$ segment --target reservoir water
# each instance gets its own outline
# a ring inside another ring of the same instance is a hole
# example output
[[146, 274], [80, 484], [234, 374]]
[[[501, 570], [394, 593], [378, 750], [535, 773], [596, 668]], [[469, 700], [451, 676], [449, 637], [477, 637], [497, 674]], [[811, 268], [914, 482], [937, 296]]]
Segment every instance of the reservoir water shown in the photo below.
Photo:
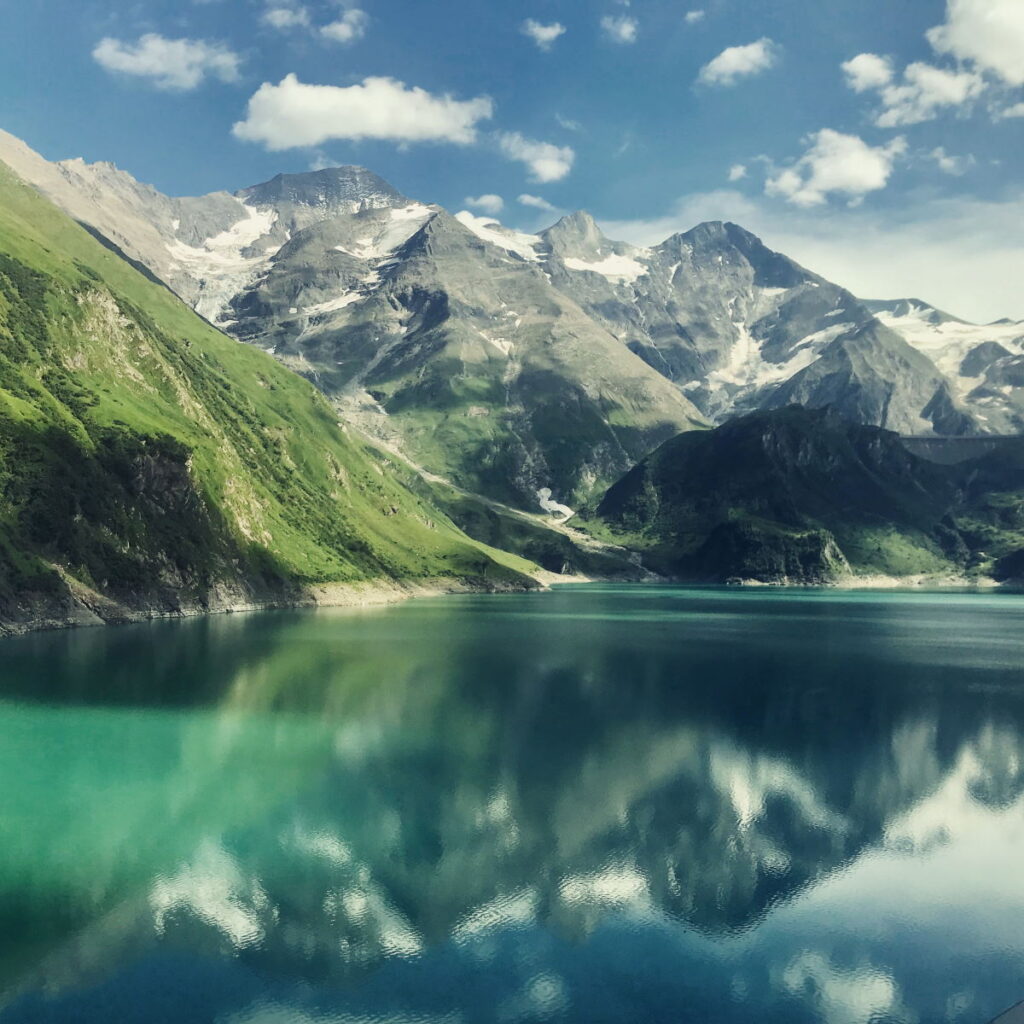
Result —
[[1024, 595], [710, 589], [594, 585], [535, 594], [438, 598], [385, 609], [270, 613], [29, 636], [0, 642], [0, 1021], [4, 1024], [466, 1024], [521, 1021], [790, 1024], [983, 1023], [1024, 997]]

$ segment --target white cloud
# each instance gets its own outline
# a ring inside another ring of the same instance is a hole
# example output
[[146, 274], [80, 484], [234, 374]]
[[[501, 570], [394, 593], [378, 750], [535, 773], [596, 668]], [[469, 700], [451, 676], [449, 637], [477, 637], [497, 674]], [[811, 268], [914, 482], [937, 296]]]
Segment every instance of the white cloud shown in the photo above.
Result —
[[996, 74], [1011, 86], [1024, 85], [1024, 5], [1018, 0], [947, 0], [946, 23], [927, 32], [927, 38], [936, 52], [950, 55], [960, 60], [973, 61], [978, 68]]
[[746, 45], [729, 47], [704, 66], [699, 73], [698, 80], [704, 84], [730, 86], [736, 83], [738, 79], [758, 74], [773, 67], [778, 61], [778, 48], [772, 40], [766, 37]]
[[527, 139], [517, 132], [500, 134], [498, 139], [502, 152], [511, 159], [522, 162], [529, 167], [532, 180], [542, 183], [557, 181], [566, 177], [571, 171], [575, 158], [575, 153], [571, 147], [559, 147], [553, 144]]
[[308, 27], [310, 20], [308, 9], [303, 6], [290, 6], [279, 4], [268, 7], [261, 16], [261, 22], [273, 28], [280, 30], [286, 30], [294, 28]]
[[518, 196], [517, 202], [525, 206], [548, 212], [554, 212], [557, 208], [544, 198], [539, 196], [523, 193]]
[[739, 181], [747, 176], [747, 167], [742, 164], [735, 164], [730, 167], [728, 174], [728, 180], [731, 182]]
[[152, 32], [142, 36], [134, 45], [111, 38], [103, 38], [91, 54], [99, 64], [108, 70], [151, 79], [157, 88], [173, 91], [187, 91], [198, 87], [208, 75], [226, 82], [236, 82], [241, 61], [240, 57], [222, 44], [190, 39], [168, 39]]
[[466, 196], [464, 200], [464, 204], [471, 207], [482, 210], [486, 213], [496, 216], [504, 209], [504, 202], [502, 198], [495, 194], [484, 194], [477, 197]]
[[876, 89], [881, 89], [890, 84], [893, 78], [892, 62], [889, 58], [870, 53], [862, 53], [843, 63], [841, 67], [850, 88], [859, 93]]
[[555, 41], [566, 32], [566, 27], [557, 22], [546, 25], [531, 18], [524, 21], [521, 27], [521, 31], [533, 40], [540, 49], [546, 51], [550, 50]]
[[706, 220], [733, 220], [762, 237], [766, 244], [861, 296], [872, 298], [919, 297], [981, 324], [1006, 316], [1024, 320], [1024, 291], [1019, 286], [1024, 270], [1024, 246], [1015, 232], [1007, 231], [1007, 225], [1024, 223], [1024, 192], [1001, 201], [956, 197], [918, 199], [882, 211], [863, 206], [853, 209], [841, 205], [803, 209], [784, 207], [731, 190], [682, 196], [664, 216], [644, 221], [601, 222], [606, 235], [646, 247]]
[[565, 130], [575, 132], [580, 132], [582, 129], [582, 125], [577, 121], [565, 117], [560, 114], [556, 113], [555, 118], [556, 122]]
[[636, 19], [626, 15], [609, 15], [601, 18], [600, 25], [607, 38], [616, 43], [623, 44], [631, 44], [636, 42], [638, 34], [638, 23]]
[[867, 193], [884, 188], [890, 177], [896, 159], [906, 151], [906, 141], [900, 136], [883, 147], [872, 147], [858, 137], [841, 133], [831, 129], [823, 129], [809, 137], [809, 149], [793, 165], [779, 171], [766, 182], [765, 190], [768, 195], [778, 196], [797, 206], [806, 207], [824, 204], [831, 195], [845, 196], [851, 204], [859, 203]]
[[957, 156], [948, 154], [943, 147], [936, 147], [929, 155], [935, 162], [940, 170], [947, 174], [954, 176], [963, 176], [968, 169], [976, 163], [974, 156], [969, 154], [965, 156]]
[[950, 71], [921, 62], [914, 62], [905, 69], [901, 83], [887, 85], [879, 91], [883, 107], [875, 122], [879, 127], [888, 128], [921, 123], [935, 118], [943, 108], [958, 108], [979, 97], [986, 86], [980, 75], [969, 71]]
[[356, 8], [348, 8], [339, 19], [324, 26], [320, 30], [321, 35], [326, 38], [344, 44], [352, 43], [364, 37], [369, 23], [369, 17], [364, 10]]
[[1024, 117], [1024, 102], [1018, 102], [998, 112], [997, 119], [1018, 118]]
[[687, 12], [684, 17], [685, 22], [690, 25], [698, 23], [704, 19], [706, 15], [706, 11], [702, 9], [695, 9]]
[[265, 82], [249, 100], [246, 118], [233, 126], [233, 134], [240, 139], [262, 143], [267, 149], [276, 150], [319, 145], [333, 139], [376, 139], [409, 142], [429, 141], [468, 144], [476, 140], [478, 122], [488, 119], [493, 115], [493, 103], [487, 96], [461, 101], [449, 95], [436, 95], [389, 78], [369, 77], [359, 84], [346, 87], [304, 84], [290, 73], [277, 85]]

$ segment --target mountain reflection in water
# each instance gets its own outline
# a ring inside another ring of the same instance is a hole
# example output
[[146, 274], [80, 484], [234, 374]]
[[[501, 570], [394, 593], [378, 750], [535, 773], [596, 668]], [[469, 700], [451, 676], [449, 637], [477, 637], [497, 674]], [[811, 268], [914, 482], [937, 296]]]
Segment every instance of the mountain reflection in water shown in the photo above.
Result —
[[462, 1022], [511, 1020], [784, 1022], [984, 1021], [1024, 994], [1024, 596], [872, 594], [593, 586], [536, 595], [452, 598], [369, 612], [282, 613], [31, 637], [0, 643], [0, 1021]]

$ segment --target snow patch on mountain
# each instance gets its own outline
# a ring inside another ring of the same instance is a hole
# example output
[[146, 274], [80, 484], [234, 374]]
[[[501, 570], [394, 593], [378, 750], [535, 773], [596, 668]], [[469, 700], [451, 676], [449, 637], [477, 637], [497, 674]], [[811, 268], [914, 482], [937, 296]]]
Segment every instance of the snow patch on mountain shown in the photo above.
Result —
[[344, 308], [358, 301], [365, 296], [359, 292], [350, 292], [342, 295], [336, 298], [311, 306], [305, 307], [302, 312], [308, 316], [318, 316]]
[[571, 270], [596, 273], [615, 283], [622, 284], [632, 283], [649, 272], [649, 268], [644, 264], [633, 258], [623, 255], [612, 254], [598, 261], [592, 262], [577, 258], [567, 258], [563, 260], [564, 265]]
[[411, 203], [405, 207], [388, 209], [386, 218], [376, 224], [369, 234], [357, 239], [348, 246], [336, 245], [335, 250], [362, 260], [380, 259], [389, 256], [405, 243], [437, 213], [437, 208], [417, 203]]
[[167, 249], [174, 266], [186, 270], [198, 281], [199, 296], [193, 307], [214, 324], [223, 318], [230, 299], [255, 280], [265, 268], [275, 250], [271, 248], [251, 257], [245, 254], [259, 239], [269, 234], [277, 220], [277, 213], [271, 209], [258, 209], [236, 200], [245, 215], [229, 228], [206, 240], [201, 247], [189, 245], [179, 240], [168, 243]]
[[1024, 355], [1024, 322], [1000, 322], [988, 325], [978, 325], [953, 319], [936, 323], [931, 307], [910, 302], [899, 312], [880, 311], [875, 314], [882, 323], [899, 334], [910, 344], [929, 357], [953, 385], [958, 397], [964, 397], [981, 382], [981, 377], [964, 375], [960, 367], [971, 351], [981, 344], [991, 342], [999, 344], [1012, 355]]
[[540, 258], [536, 248], [541, 241], [538, 237], [504, 227], [500, 222], [492, 218], [478, 217], [467, 211], [462, 211], [454, 218], [480, 239], [516, 255], [529, 262], [538, 262]]

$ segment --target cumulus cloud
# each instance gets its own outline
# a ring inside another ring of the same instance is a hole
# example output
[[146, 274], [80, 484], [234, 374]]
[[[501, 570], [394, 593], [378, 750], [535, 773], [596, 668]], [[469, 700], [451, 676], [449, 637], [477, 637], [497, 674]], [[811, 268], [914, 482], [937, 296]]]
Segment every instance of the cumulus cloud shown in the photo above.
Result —
[[157, 88], [172, 91], [186, 91], [197, 88], [208, 75], [229, 83], [237, 80], [241, 58], [223, 44], [191, 39], [169, 39], [155, 33], [147, 33], [134, 44], [107, 37], [101, 40], [92, 53], [94, 59], [107, 70], [150, 79]]
[[696, 24], [703, 20], [706, 15], [706, 11], [702, 9], [695, 9], [687, 12], [684, 17], [685, 23], [691, 25]]
[[1024, 85], [1024, 5], [1018, 0], [947, 0], [947, 11], [945, 23], [930, 30], [926, 36], [936, 52], [950, 55], [959, 60], [974, 62], [977, 68], [991, 72], [1011, 86]]
[[859, 93], [876, 89], [881, 89], [890, 84], [893, 78], [892, 62], [889, 58], [870, 53], [862, 53], [842, 64], [841, 68], [846, 77], [847, 83], [852, 90]]
[[569, 147], [560, 147], [553, 144], [529, 139], [516, 132], [499, 134], [498, 141], [502, 152], [509, 158], [526, 164], [529, 169], [531, 179], [540, 183], [554, 182], [565, 178], [571, 171], [575, 158], [575, 151]]
[[971, 71], [950, 71], [921, 62], [914, 62], [906, 68], [901, 82], [887, 85], [879, 91], [882, 106], [875, 123], [880, 127], [888, 128], [921, 123], [936, 118], [941, 110], [961, 107], [980, 96], [986, 86], [981, 76]]
[[998, 112], [997, 119], [1018, 118], [1024, 117], [1024, 102], [1018, 102]]
[[525, 35], [532, 39], [541, 50], [548, 51], [556, 40], [566, 32], [566, 27], [557, 22], [545, 25], [531, 18], [523, 22], [521, 30]]
[[1024, 249], [1016, 233], [1005, 230], [1007, 224], [1024, 223], [1024, 191], [1011, 198], [996, 200], [965, 197], [920, 197], [881, 211], [864, 205], [853, 209], [840, 205], [802, 209], [780, 205], [728, 189], [682, 196], [661, 216], [646, 220], [601, 222], [606, 235], [648, 247], [706, 220], [734, 220], [763, 238], [766, 244], [863, 297], [882, 298], [920, 296], [973, 321], [984, 323], [1006, 316], [1024, 320], [1024, 292], [1018, 287]]
[[637, 20], [629, 15], [610, 15], [602, 17], [600, 22], [601, 28], [607, 38], [618, 44], [631, 44], [636, 42], [639, 28]]
[[467, 196], [464, 200], [464, 204], [470, 207], [484, 211], [484, 212], [495, 216], [503, 210], [504, 206], [504, 202], [502, 198], [495, 194], [484, 194], [477, 197]]
[[765, 190], [768, 195], [778, 196], [797, 206], [808, 207], [824, 204], [832, 194], [845, 197], [852, 206], [858, 204], [867, 193], [884, 188], [892, 173], [895, 162], [907, 149], [905, 138], [898, 137], [885, 146], [872, 147], [857, 136], [843, 134], [831, 129], [823, 129], [809, 137], [808, 151], [791, 166], [781, 170], [767, 180]]
[[242, 140], [257, 142], [274, 151], [297, 147], [316, 146], [333, 139], [374, 139], [404, 142], [444, 142], [468, 145], [476, 140], [478, 123], [493, 116], [493, 102], [484, 96], [460, 101], [449, 95], [437, 95], [390, 78], [368, 76], [362, 83], [346, 87], [304, 84], [292, 73], [278, 84], [264, 83], [249, 100], [245, 119], [233, 125], [233, 134]]
[[730, 167], [728, 174], [728, 180], [731, 182], [739, 181], [747, 176], [747, 167], [742, 164], [735, 164]]
[[303, 6], [292, 6], [276, 4], [266, 8], [261, 17], [261, 22], [273, 28], [280, 30], [309, 27], [310, 22], [309, 10]]
[[703, 67], [700, 71], [698, 79], [702, 84], [729, 86], [734, 85], [739, 79], [758, 74], [774, 66], [778, 59], [778, 46], [770, 39], [765, 37], [750, 44], [731, 47], [726, 49]]
[[366, 33], [369, 23], [369, 17], [364, 10], [356, 8], [348, 8], [339, 19], [324, 26], [320, 29], [320, 34], [327, 39], [344, 44], [350, 44], [362, 38]]
[[542, 197], [530, 194], [524, 193], [518, 196], [517, 202], [525, 206], [548, 212], [553, 212], [558, 208]]

